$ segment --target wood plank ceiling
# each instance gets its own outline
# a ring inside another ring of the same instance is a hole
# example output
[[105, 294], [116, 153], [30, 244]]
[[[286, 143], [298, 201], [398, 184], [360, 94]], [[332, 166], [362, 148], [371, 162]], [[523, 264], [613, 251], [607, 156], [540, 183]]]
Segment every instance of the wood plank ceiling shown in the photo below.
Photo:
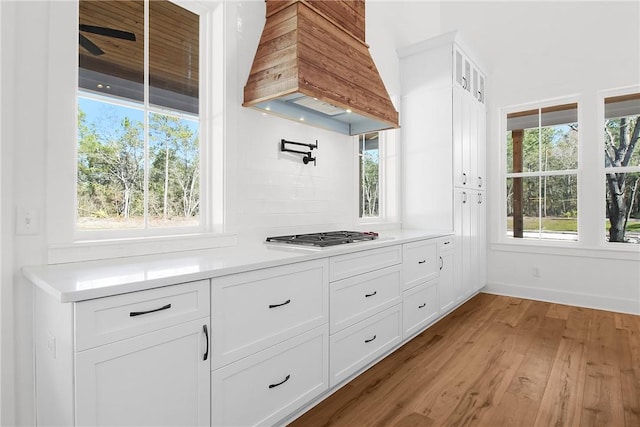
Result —
[[[199, 16], [168, 1], [155, 0], [149, 2], [149, 79], [151, 87], [166, 90], [191, 97], [198, 98], [199, 60]], [[81, 33], [104, 51], [103, 55], [93, 55], [79, 45], [79, 67], [83, 69], [116, 77], [138, 84], [143, 83], [144, 73], [144, 1], [99, 1], [81, 0], [79, 8], [79, 24], [105, 27], [134, 33], [137, 41], [129, 41], [86, 32]]]

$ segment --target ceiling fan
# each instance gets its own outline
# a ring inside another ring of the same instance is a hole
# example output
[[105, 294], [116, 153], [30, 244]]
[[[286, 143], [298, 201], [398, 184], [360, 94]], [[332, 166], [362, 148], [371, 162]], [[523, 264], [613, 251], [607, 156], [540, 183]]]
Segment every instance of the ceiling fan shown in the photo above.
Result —
[[[120, 39], [131, 41], [136, 41], [136, 37], [134, 33], [105, 27], [96, 26], [80, 24], [79, 29], [80, 31]], [[105, 53], [102, 49], [82, 34], [79, 32], [79, 44], [93, 55], [98, 56]]]

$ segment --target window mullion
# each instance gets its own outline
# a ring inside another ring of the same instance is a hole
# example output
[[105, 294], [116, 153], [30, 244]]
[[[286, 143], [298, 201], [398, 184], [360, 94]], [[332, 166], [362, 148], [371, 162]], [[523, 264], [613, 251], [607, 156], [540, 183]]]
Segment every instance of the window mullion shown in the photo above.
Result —
[[143, 79], [144, 93], [144, 129], [143, 133], [144, 143], [144, 170], [143, 206], [144, 228], [149, 229], [149, 171], [150, 167], [149, 160], [149, 114], [150, 110], [149, 99], [149, 8], [150, 10], [149, 0], [145, 0], [144, 5], [144, 49], [143, 47], [144, 62], [143, 71], [144, 75]]

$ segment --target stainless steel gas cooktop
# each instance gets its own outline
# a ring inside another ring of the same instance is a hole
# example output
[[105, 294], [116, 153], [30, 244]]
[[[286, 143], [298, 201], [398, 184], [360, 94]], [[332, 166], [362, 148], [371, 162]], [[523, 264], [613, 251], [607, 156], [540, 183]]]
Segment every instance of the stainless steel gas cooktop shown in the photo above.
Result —
[[324, 247], [366, 241], [373, 240], [378, 238], [378, 233], [372, 232], [340, 231], [332, 231], [327, 232], [291, 235], [267, 237], [265, 242], [272, 243], [277, 243], [295, 245], [320, 247]]

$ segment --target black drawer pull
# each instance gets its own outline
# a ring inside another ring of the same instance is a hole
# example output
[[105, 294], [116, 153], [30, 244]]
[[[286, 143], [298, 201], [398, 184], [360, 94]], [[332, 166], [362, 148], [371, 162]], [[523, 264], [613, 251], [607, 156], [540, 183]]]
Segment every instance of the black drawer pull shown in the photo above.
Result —
[[172, 304], [168, 304], [164, 306], [159, 308], [146, 311], [132, 312], [129, 313], [130, 317], [133, 317], [147, 314], [160, 311], [170, 309]]
[[419, 263], [417, 264], [422, 264], [426, 263], [426, 260], [422, 260], [417, 262]]
[[268, 306], [270, 309], [280, 307], [289, 304], [291, 301], [291, 299], [288, 299], [288, 300], [282, 303], [278, 304], [271, 304]]
[[445, 240], [444, 245], [447, 245], [451, 243], [451, 241], [446, 241]]
[[442, 257], [440, 256], [439, 258], [441, 263], [440, 266], [440, 268], [438, 269], [442, 270], [444, 266], [444, 262]]
[[368, 343], [374, 341], [376, 339], [377, 335], [374, 335], [371, 339], [367, 339], [363, 342]]
[[368, 298], [369, 297], [375, 296], [377, 293], [377, 291], [374, 291], [374, 292], [370, 294], [367, 294], [364, 296]]
[[290, 379], [290, 375], [287, 375], [284, 380], [278, 383], [274, 384], [270, 384], [268, 387], [269, 389], [274, 388], [283, 384], [289, 380]]
[[207, 324], [203, 325], [203, 331], [205, 335], [206, 339], [206, 350], [204, 356], [203, 354], [203, 359], [205, 362], [208, 358], [209, 348], [209, 338]]
[[420, 309], [423, 308], [426, 306], [426, 302], [421, 305], [417, 307]]

